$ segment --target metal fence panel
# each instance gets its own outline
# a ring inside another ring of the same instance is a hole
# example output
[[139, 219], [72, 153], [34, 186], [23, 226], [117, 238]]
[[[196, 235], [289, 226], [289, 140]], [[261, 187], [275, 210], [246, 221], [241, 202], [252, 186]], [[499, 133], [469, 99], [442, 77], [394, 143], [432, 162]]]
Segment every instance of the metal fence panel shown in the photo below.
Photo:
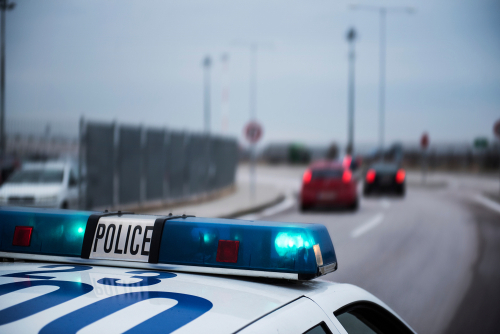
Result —
[[206, 136], [196, 134], [190, 136], [187, 154], [187, 160], [188, 162], [186, 167], [188, 174], [188, 194], [193, 195], [207, 192], [209, 160], [209, 142]]
[[219, 172], [219, 166], [221, 162], [219, 151], [219, 147], [218, 143], [219, 141], [217, 137], [212, 137], [209, 142], [210, 158], [210, 163], [208, 167], [208, 191], [212, 191], [216, 190], [220, 188], [218, 181], [218, 177], [217, 173]]
[[237, 141], [233, 139], [226, 139], [225, 144], [227, 148], [225, 152], [225, 158], [227, 162], [226, 168], [227, 168], [226, 172], [227, 172], [224, 186], [229, 186], [235, 182], [236, 173], [238, 162], [239, 150]]
[[141, 129], [132, 127], [121, 126], [119, 130], [118, 157], [118, 164], [117, 166], [119, 182], [119, 203], [124, 204], [139, 203], [141, 198], [141, 162], [142, 158], [141, 153]]
[[227, 139], [219, 139], [215, 141], [216, 149], [217, 162], [216, 183], [218, 188], [226, 187], [234, 183], [237, 162], [238, 152], [237, 142], [233, 140]]
[[125, 205], [136, 205], [158, 200], [173, 201], [204, 194], [226, 187], [234, 183], [238, 154], [237, 142], [233, 139], [157, 129], [144, 129], [137, 127], [82, 122], [82, 144], [81, 159], [87, 171], [87, 182], [85, 196], [82, 204], [88, 209], [108, 207], [118, 208]]
[[224, 150], [224, 142], [219, 138], [214, 138], [211, 142], [213, 158], [212, 173], [214, 175], [212, 183], [212, 187], [215, 189], [221, 189], [224, 185], [224, 181], [225, 177], [224, 173], [226, 173], [224, 163], [225, 163]]
[[169, 137], [169, 148], [167, 152], [167, 167], [168, 191], [170, 199], [179, 199], [188, 195], [188, 174], [186, 168], [186, 149], [189, 144], [189, 136], [180, 132], [171, 132]]
[[159, 200], [163, 198], [164, 194], [164, 179], [166, 159], [165, 144], [165, 130], [153, 130], [151, 129], [146, 131], [146, 141], [144, 149], [145, 150], [144, 161], [146, 196], [146, 200]]
[[82, 144], [85, 148], [85, 156], [84, 156], [86, 168], [86, 184], [85, 199], [82, 206], [86, 209], [96, 207], [104, 207], [113, 205], [113, 182], [114, 168], [113, 163], [114, 141], [114, 126], [107, 124], [99, 124], [89, 123], [85, 125]]

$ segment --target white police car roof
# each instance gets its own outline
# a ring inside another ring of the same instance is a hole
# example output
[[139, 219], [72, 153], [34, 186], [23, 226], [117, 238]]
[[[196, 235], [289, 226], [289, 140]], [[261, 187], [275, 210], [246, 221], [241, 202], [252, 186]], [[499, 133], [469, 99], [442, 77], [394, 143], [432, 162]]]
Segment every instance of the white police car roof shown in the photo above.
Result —
[[[316, 280], [304, 282], [254, 279], [156, 271], [141, 271], [124, 268], [93, 266], [77, 266], [69, 264], [5, 262], [0, 264], [0, 332], [5, 333], [23, 332], [30, 333], [73, 332], [83, 329], [80, 333], [108, 333], [123, 332], [139, 325], [141, 331], [154, 331], [155, 323], [147, 323], [158, 314], [166, 332], [174, 330], [178, 333], [232, 333], [245, 328], [244, 332], [254, 332], [252, 326], [257, 320], [272, 316], [274, 311], [303, 298], [305, 302], [313, 301], [323, 309], [325, 318], [302, 317], [300, 324], [305, 331], [322, 321], [330, 321], [336, 326], [340, 326], [333, 312], [345, 305], [357, 301], [370, 301], [389, 309], [380, 300], [363, 290], [349, 284], [338, 284]], [[58, 298], [58, 304], [54, 305], [50, 301]], [[145, 285], [125, 286], [145, 282]], [[163, 277], [156, 283], [154, 277]], [[178, 319], [172, 325], [172, 317]]]
[[337, 260], [331, 239], [325, 226], [317, 224], [300, 224], [200, 218], [185, 216], [152, 216], [117, 213], [100, 213], [56, 210], [0, 207], [0, 257], [18, 262], [0, 262], [0, 332], [53, 333], [110, 333], [126, 331], [132, 333], [201, 333], [257, 333], [275, 331], [302, 333], [323, 322], [335, 333], [346, 333], [333, 313], [355, 301], [365, 301], [380, 305], [398, 318], [385, 304], [367, 292], [351, 285], [326, 282], [314, 279], [337, 269]]

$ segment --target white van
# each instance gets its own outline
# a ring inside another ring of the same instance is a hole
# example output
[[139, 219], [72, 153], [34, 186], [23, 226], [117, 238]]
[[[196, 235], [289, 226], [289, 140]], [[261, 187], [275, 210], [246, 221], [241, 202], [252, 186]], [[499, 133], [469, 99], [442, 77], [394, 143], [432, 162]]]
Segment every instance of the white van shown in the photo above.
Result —
[[78, 208], [78, 175], [76, 165], [68, 161], [49, 161], [47, 162], [25, 163], [20, 170], [14, 172], [0, 188], [0, 205], [41, 207], [52, 208]]

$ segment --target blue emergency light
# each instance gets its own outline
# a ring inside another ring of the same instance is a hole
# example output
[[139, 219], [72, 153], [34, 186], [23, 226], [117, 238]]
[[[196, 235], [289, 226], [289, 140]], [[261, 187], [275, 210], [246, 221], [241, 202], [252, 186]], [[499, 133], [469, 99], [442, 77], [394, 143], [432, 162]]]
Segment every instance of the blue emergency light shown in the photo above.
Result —
[[107, 213], [44, 209], [1, 207], [0, 212], [0, 257], [74, 263], [83, 263], [160, 269], [179, 271], [282, 278], [308, 280], [336, 270], [337, 261], [332, 241], [326, 228], [319, 224], [285, 223], [228, 219], [198, 218], [190, 216], [150, 216], [121, 213]]

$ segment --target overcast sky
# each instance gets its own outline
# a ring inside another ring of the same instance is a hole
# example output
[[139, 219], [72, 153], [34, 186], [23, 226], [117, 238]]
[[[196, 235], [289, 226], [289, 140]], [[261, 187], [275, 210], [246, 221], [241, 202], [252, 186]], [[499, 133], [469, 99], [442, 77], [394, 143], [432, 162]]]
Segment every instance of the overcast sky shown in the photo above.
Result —
[[376, 143], [378, 139], [379, 16], [372, 12], [354, 12], [348, 9], [348, 3], [412, 6], [417, 10], [414, 14], [394, 13], [387, 16], [387, 61], [386, 132], [387, 141], [417, 142], [423, 131], [428, 131], [432, 142], [470, 142], [477, 136], [491, 137], [494, 120], [500, 119], [500, 0], [459, 0], [381, 1], [292, 0], [132, 1], [54, 1], [16, 0], [17, 7], [7, 14], [6, 112], [8, 132], [16, 131], [21, 127], [34, 131], [50, 123], [52, 133], [77, 131], [78, 118], [83, 115], [88, 119], [161, 126], [177, 129], [201, 131], [203, 127], [203, 81], [202, 58], [209, 53], [214, 59], [212, 71], [212, 130], [219, 134], [222, 130], [221, 104], [223, 73], [220, 58], [223, 53], [229, 53], [229, 116], [227, 133], [241, 138], [242, 130], [249, 117], [249, 73], [250, 55], [248, 49], [234, 45], [234, 41], [259, 41], [273, 45], [258, 52], [257, 118], [264, 125], [264, 142], [296, 140], [311, 144], [325, 144], [332, 141], [345, 142], [347, 135], [347, 46], [344, 35], [349, 27], [355, 27], [359, 36], [356, 45], [356, 142]]

